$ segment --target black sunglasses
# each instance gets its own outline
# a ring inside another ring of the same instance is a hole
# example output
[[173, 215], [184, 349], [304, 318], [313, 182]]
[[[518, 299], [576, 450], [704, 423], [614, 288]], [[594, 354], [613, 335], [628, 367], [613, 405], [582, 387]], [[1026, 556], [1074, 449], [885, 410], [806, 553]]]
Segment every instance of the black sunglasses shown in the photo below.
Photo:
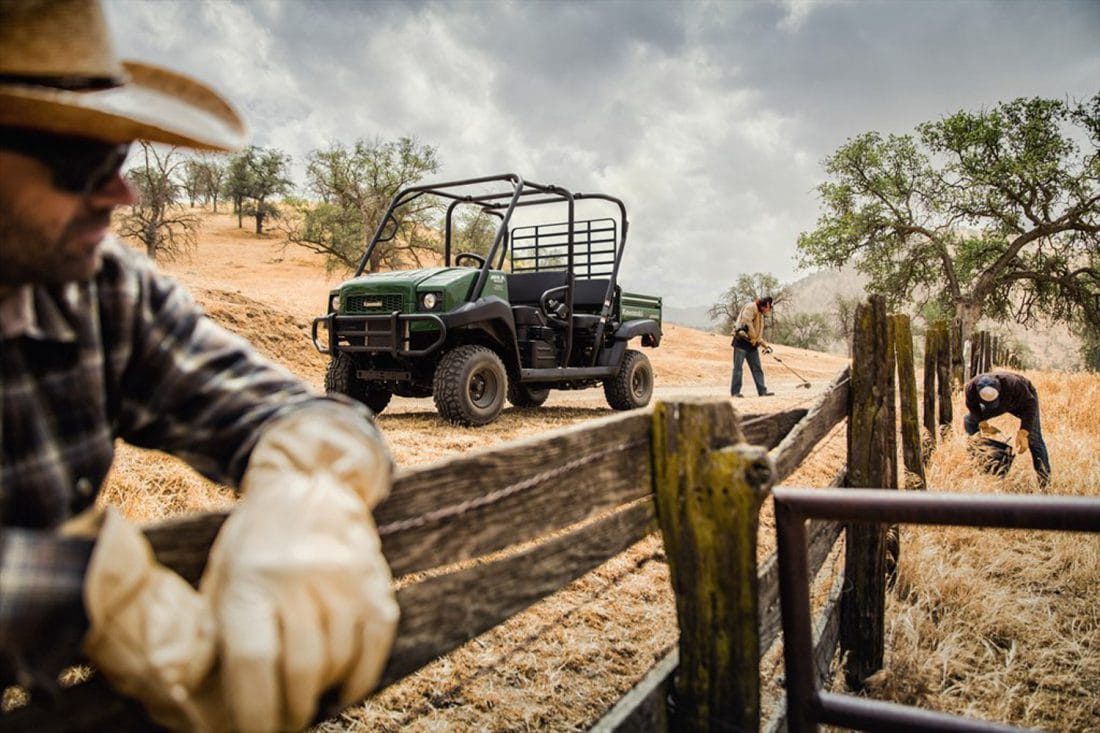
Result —
[[0, 133], [0, 147], [35, 159], [49, 168], [54, 186], [60, 190], [73, 194], [86, 195], [98, 190], [120, 172], [129, 150], [130, 143], [118, 144], [108, 143], [80, 137], [56, 135], [27, 130], [3, 129]]

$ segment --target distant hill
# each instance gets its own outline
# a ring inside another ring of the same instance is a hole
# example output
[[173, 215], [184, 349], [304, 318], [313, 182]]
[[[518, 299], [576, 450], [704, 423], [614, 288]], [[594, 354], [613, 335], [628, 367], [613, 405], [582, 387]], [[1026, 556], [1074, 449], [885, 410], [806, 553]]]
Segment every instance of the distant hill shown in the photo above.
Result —
[[707, 313], [710, 307], [709, 305], [685, 306], [671, 306], [666, 303], [662, 310], [662, 318], [664, 322], [685, 326], [704, 331], [711, 331], [715, 328], [716, 324], [708, 318]]
[[846, 298], [859, 298], [865, 295], [867, 277], [858, 272], [851, 265], [838, 269], [821, 270], [807, 275], [787, 286], [791, 297], [787, 308], [791, 313], [810, 312], [827, 312], [833, 309], [835, 298], [839, 296]]
[[[1001, 323], [984, 319], [977, 324], [980, 329], [987, 330], [1001, 338], [1007, 338], [1024, 346], [1026, 361], [1033, 367], [1055, 370], [1074, 370], [1082, 368], [1079, 352], [1080, 341], [1067, 326], [1038, 325], [1029, 329], [1014, 323]], [[850, 265], [837, 270], [824, 270], [812, 273], [788, 285], [791, 299], [786, 307], [787, 313], [814, 312], [833, 312], [835, 297], [854, 298], [865, 298], [867, 278]], [[914, 331], [918, 336], [918, 354], [922, 352], [923, 323], [914, 321]], [[841, 343], [832, 343], [829, 351], [844, 352], [845, 346]]]

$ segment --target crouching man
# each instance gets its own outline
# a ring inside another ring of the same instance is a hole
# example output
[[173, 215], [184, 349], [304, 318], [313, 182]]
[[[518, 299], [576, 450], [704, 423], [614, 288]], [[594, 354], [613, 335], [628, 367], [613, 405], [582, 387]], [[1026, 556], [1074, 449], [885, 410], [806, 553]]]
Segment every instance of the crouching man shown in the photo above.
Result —
[[[111, 212], [134, 201], [134, 191], [120, 173], [128, 145], [137, 139], [212, 150], [233, 150], [245, 144], [244, 125], [230, 106], [209, 88], [174, 72], [116, 59], [96, 0], [0, 0], [0, 521], [0, 686], [18, 683], [35, 690], [49, 689], [61, 667], [84, 655], [119, 691], [140, 700], [157, 723], [180, 730], [287, 730], [308, 726], [329, 690], [344, 704], [360, 699], [377, 684], [390, 650], [398, 612], [371, 511], [391, 487], [392, 460], [365, 407], [319, 395], [206, 318], [185, 290], [109, 235]], [[238, 487], [243, 495], [215, 541], [198, 591], [156, 561], [142, 533], [115, 511], [95, 512], [95, 498], [111, 466], [115, 438], [178, 455], [207, 477]]]
[[1040, 487], [1044, 489], [1049, 485], [1051, 470], [1047, 449], [1041, 433], [1038, 393], [1030, 381], [1021, 375], [1004, 371], [994, 371], [976, 376], [965, 385], [965, 402], [969, 412], [964, 417], [964, 427], [968, 435], [975, 435], [989, 419], [1007, 413], [1020, 419], [1020, 426], [1015, 439], [1016, 454], [1022, 454], [1030, 450], [1034, 469], [1038, 477]]

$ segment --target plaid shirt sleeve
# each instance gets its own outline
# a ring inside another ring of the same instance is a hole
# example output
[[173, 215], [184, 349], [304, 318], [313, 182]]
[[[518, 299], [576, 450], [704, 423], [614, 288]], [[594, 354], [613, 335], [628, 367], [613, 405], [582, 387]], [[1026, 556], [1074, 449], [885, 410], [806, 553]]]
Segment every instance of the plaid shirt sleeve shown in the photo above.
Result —
[[52, 689], [56, 683], [56, 671], [76, 660], [75, 651], [84, 635], [88, 624], [82, 600], [83, 579], [93, 546], [93, 540], [58, 537], [52, 532], [6, 528], [0, 531], [0, 683], [17, 683], [29, 689]]
[[[26, 635], [37, 619], [58, 615], [65, 607], [79, 629], [84, 615], [80, 594], [87, 557], [82, 548], [49, 531], [93, 503], [112, 460], [114, 439], [175, 454], [212, 480], [237, 487], [255, 444], [266, 425], [294, 411], [319, 405], [354, 410], [369, 420], [369, 411], [349, 400], [319, 396], [287, 370], [261, 357], [244, 341], [209, 320], [184, 288], [160, 273], [143, 256], [115, 242], [105, 242], [103, 265], [93, 282], [35, 288], [36, 331], [17, 338], [4, 338], [1, 351], [0, 398], [2, 449], [0, 464], [0, 577], [0, 679], [11, 670], [12, 648], [21, 647], [24, 661], [34, 639]], [[35, 654], [41, 659], [72, 658], [80, 637], [59, 634], [48, 638]]]
[[264, 424], [296, 409], [330, 399], [315, 395], [304, 383], [282, 367], [260, 356], [241, 338], [225, 330], [206, 317], [184, 288], [156, 272], [144, 259], [132, 256], [129, 265], [139, 281], [134, 305], [102, 319], [104, 335], [126, 346], [112, 355], [110, 391], [114, 397], [115, 434], [134, 445], [162, 450], [179, 456], [210, 479], [236, 486], [242, 476], [252, 449]]

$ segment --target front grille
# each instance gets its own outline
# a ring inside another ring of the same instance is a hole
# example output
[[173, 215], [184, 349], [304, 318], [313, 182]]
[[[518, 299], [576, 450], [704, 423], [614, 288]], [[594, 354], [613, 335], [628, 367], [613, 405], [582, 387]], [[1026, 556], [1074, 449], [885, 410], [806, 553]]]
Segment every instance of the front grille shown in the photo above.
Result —
[[395, 311], [403, 311], [403, 296], [400, 292], [391, 294], [372, 294], [366, 295], [360, 294], [348, 296], [345, 302], [345, 313], [352, 314], [364, 314], [391, 313]]

